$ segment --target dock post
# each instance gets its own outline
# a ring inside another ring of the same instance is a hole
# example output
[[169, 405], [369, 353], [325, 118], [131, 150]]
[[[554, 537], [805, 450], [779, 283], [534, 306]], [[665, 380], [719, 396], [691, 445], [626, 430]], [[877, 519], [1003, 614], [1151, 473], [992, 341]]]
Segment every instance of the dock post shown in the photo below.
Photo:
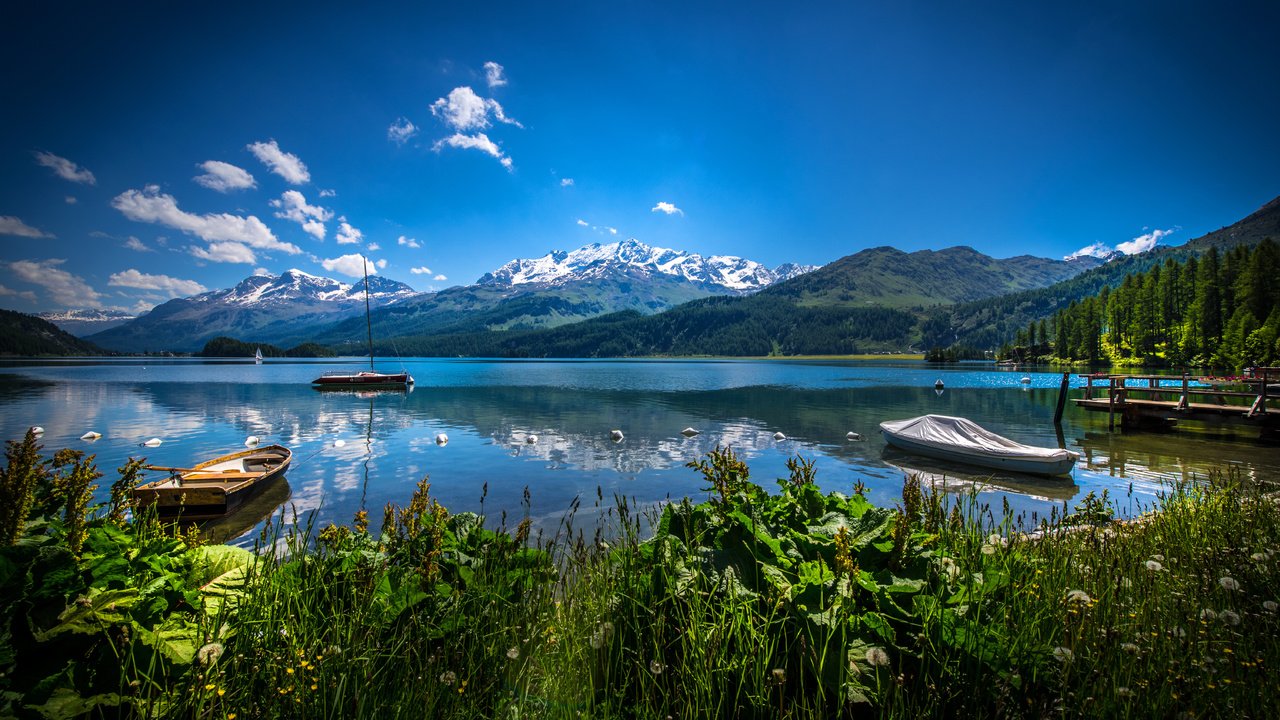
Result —
[[1113, 375], [1108, 381], [1109, 386], [1108, 391], [1108, 411], [1109, 431], [1114, 431], [1114, 412], [1116, 389], [1116, 379]]
[[1054, 425], [1060, 425], [1064, 411], [1069, 384], [1069, 372], [1063, 372], [1060, 385], [1060, 389], [1054, 416]]
[[1188, 396], [1189, 384], [1189, 377], [1185, 369], [1182, 378], [1182, 392], [1178, 403], [1176, 409], [1180, 411], [1184, 411], [1188, 410], [1189, 404]]

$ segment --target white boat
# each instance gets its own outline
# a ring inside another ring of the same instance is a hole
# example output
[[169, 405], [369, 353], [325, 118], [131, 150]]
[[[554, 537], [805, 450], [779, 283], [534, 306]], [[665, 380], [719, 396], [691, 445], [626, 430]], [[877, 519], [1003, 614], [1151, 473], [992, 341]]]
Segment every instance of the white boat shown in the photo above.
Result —
[[255, 356], [254, 356], [256, 364], [261, 364], [263, 361], [263, 356], [259, 347], [255, 351]]
[[991, 432], [967, 419], [940, 415], [926, 415], [904, 420], [880, 423], [884, 438], [890, 445], [911, 453], [939, 459], [1013, 472], [1052, 476], [1069, 474], [1080, 454], [1067, 450], [1026, 445]]

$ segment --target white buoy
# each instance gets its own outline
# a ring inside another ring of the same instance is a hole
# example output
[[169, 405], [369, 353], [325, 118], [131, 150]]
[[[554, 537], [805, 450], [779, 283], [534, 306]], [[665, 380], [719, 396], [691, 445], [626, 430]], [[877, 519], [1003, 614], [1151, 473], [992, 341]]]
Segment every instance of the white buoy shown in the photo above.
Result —
[[244, 443], [246, 447], [252, 447], [258, 445], [260, 442], [260, 438], [255, 435], [251, 435], [246, 438], [245, 443]]
[[777, 441], [781, 441], [786, 439], [786, 435], [780, 431], [774, 433], [773, 438]]
[[686, 437], [693, 437], [699, 434], [699, 431], [691, 427], [687, 427], [680, 433]]
[[88, 431], [79, 439], [92, 442], [97, 440], [101, 438], [102, 434], [98, 432], [94, 431]]
[[610, 438], [615, 442], [619, 442], [623, 440], [624, 436], [621, 430], [615, 429], [610, 432]]
[[29, 431], [36, 435], [42, 435], [45, 431], [43, 427], [39, 426], [32, 426]]
[[1020, 379], [1021, 384], [1031, 384], [1032, 380], [1029, 376], [1025, 376]]
[[526, 437], [525, 442], [528, 444], [536, 444], [538, 441], [538, 436], [535, 434], [531, 434]]
[[140, 444], [143, 446], [148, 447], [159, 447], [163, 442], [163, 440], [159, 438], [153, 437]]
[[443, 446], [448, 443], [449, 439], [446, 433], [441, 432], [436, 435], [434, 439], [437, 445]]
[[942, 389], [945, 387], [943, 382], [940, 378], [936, 380], [935, 385], [935, 389]]
[[859, 433], [850, 431], [846, 435], [847, 440], [852, 441], [859, 441], [863, 439]]
[[333, 447], [340, 448], [345, 446], [345, 441], [341, 439], [333, 441]]

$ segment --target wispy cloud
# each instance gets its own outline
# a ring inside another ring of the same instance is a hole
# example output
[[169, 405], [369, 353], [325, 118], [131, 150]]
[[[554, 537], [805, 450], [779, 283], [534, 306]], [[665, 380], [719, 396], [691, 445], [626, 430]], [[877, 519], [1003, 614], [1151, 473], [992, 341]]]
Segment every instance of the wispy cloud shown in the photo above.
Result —
[[304, 184], [310, 182], [310, 175], [305, 165], [298, 156], [289, 153], [282, 150], [274, 139], [264, 142], [251, 143], [247, 147], [257, 158], [273, 172], [292, 184]]
[[424, 274], [429, 275], [433, 272], [431, 269], [425, 266], [410, 268], [410, 273], [417, 275], [422, 275]]
[[414, 249], [418, 249], [422, 246], [413, 238], [408, 238], [402, 235], [397, 240], [397, 245], [404, 246]]
[[102, 295], [91, 287], [83, 279], [60, 268], [66, 259], [49, 259], [41, 261], [22, 260], [9, 263], [9, 267], [15, 276], [26, 282], [46, 289], [55, 303], [69, 307], [95, 307], [100, 303]]
[[[243, 217], [224, 213], [200, 215], [182, 211], [173, 197], [160, 192], [159, 186], [152, 185], [140, 190], [128, 190], [114, 198], [111, 205], [131, 220], [158, 224], [177, 229], [211, 243], [202, 253], [192, 248], [192, 254], [199, 258], [221, 262], [255, 262], [250, 248], [294, 254], [302, 253], [298, 246], [280, 241], [256, 216]], [[240, 258], [236, 260], [225, 259], [231, 257]]]
[[28, 225], [16, 216], [0, 216], [0, 235], [7, 235], [30, 238], [51, 238], [55, 236]]
[[66, 204], [70, 205], [74, 205], [78, 203], [78, 198], [74, 196], [65, 196], [64, 200]]
[[[324, 269], [331, 272], [337, 272], [350, 277], [364, 277], [366, 258], [360, 254], [349, 254], [335, 258], [322, 260], [321, 264]], [[376, 264], [368, 263], [370, 274], [376, 274], [377, 270]]]
[[188, 250], [196, 258], [212, 262], [247, 264], [253, 264], [257, 262], [256, 256], [252, 249], [240, 242], [211, 242], [206, 247], [190, 246]]
[[560, 182], [560, 187], [569, 187], [574, 186], [575, 182], [573, 178], [563, 178]]
[[318, 193], [319, 197], [325, 198], [330, 197], [336, 197], [337, 194], [335, 190], [331, 189], [320, 189]]
[[659, 201], [651, 210], [651, 212], [661, 212], [670, 215], [678, 214], [683, 216], [684, 212], [673, 204], [665, 201]]
[[256, 187], [256, 181], [250, 173], [240, 167], [216, 160], [209, 160], [196, 166], [203, 170], [204, 174], [193, 177], [194, 181], [201, 186], [224, 193], [234, 190], [249, 189]]
[[576, 222], [577, 225], [583, 227], [588, 227], [589, 223], [582, 219], [577, 219]]
[[336, 235], [337, 244], [356, 244], [362, 241], [364, 237], [362, 231], [352, 226], [347, 222], [345, 217], [340, 218], [339, 230]]
[[0, 284], [0, 297], [17, 297], [34, 303], [37, 299], [35, 293], [31, 291], [17, 291]]
[[389, 140], [397, 144], [402, 145], [414, 136], [419, 132], [419, 128], [406, 118], [402, 117], [396, 120], [388, 127], [387, 134]]
[[367, 250], [370, 252], [375, 252], [381, 250], [380, 244], [376, 243], [377, 242], [372, 242], [367, 245]]
[[324, 222], [333, 218], [333, 212], [323, 207], [309, 205], [301, 192], [294, 190], [287, 190], [282, 194], [281, 198], [270, 201], [271, 205], [279, 209], [275, 214], [276, 217], [293, 221], [299, 224], [305, 232], [320, 240], [324, 239], [326, 232]]
[[490, 88], [498, 87], [507, 85], [508, 81], [504, 74], [504, 69], [502, 65], [492, 61], [488, 61], [483, 65], [486, 75], [486, 82]]
[[123, 244], [125, 248], [139, 252], [154, 252], [154, 249], [148, 246], [135, 236], [129, 236]]
[[448, 279], [444, 274], [438, 274], [431, 278], [435, 281], [447, 281]]
[[1081, 257], [1089, 257], [1106, 258], [1117, 252], [1124, 255], [1133, 255], [1145, 252], [1154, 248], [1160, 240], [1176, 232], [1177, 228], [1173, 228], [1168, 230], [1156, 229], [1125, 242], [1120, 243], [1113, 248], [1103, 242], [1096, 242], [1065, 256], [1063, 260], [1069, 260]]
[[147, 274], [131, 268], [111, 275], [108, 280], [108, 286], [125, 287], [144, 290], [160, 291], [167, 294], [170, 298], [193, 295], [204, 292], [208, 289], [198, 282], [191, 280], [185, 280], [164, 275]]
[[618, 234], [618, 230], [617, 229], [612, 227], [609, 227], [605, 229], [612, 235], [616, 235]]
[[37, 150], [34, 154], [37, 163], [53, 170], [55, 174], [67, 181], [91, 185], [96, 185], [96, 178], [92, 172], [67, 159], [51, 153]]
[[450, 147], [478, 150], [498, 159], [500, 163], [510, 171], [513, 170], [513, 162], [511, 158], [503, 153], [500, 147], [495, 143], [484, 133], [477, 133], [473, 135], [466, 135], [458, 132], [451, 136], [437, 141], [432, 149], [438, 152], [446, 145]]

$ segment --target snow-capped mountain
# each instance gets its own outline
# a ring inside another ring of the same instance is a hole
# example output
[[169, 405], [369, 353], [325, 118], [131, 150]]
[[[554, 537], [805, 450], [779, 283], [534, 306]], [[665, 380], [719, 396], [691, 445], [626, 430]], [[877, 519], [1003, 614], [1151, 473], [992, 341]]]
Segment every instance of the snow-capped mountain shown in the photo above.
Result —
[[771, 269], [757, 262], [733, 256], [718, 256], [705, 257], [695, 253], [650, 246], [633, 239], [605, 244], [591, 244], [572, 251], [554, 251], [536, 259], [515, 259], [479, 279], [476, 285], [558, 285], [620, 274], [666, 276], [708, 286], [722, 293], [743, 294], [752, 293], [779, 281], [813, 270], [817, 266], [803, 266], [790, 263]]
[[128, 312], [116, 310], [82, 309], [67, 310], [46, 312], [35, 314], [40, 318], [52, 323], [62, 330], [77, 337], [82, 337], [120, 325], [134, 319], [136, 315]]
[[[194, 302], [231, 304], [244, 307], [294, 304], [302, 302], [339, 303], [364, 303], [364, 282], [347, 283], [314, 275], [295, 269], [291, 269], [279, 275], [258, 275], [249, 277], [229, 289], [211, 291], [188, 298]], [[415, 291], [408, 285], [373, 274], [368, 278], [370, 301], [383, 306], [414, 295]]]
[[[251, 276], [231, 288], [211, 291], [191, 297], [171, 300], [158, 306], [146, 315], [93, 335], [93, 342], [109, 349], [130, 352], [154, 350], [198, 351], [210, 338], [228, 336], [244, 341], [268, 343], [286, 347], [305, 339], [314, 328], [358, 315], [364, 318], [364, 282], [346, 283], [293, 269], [278, 275]], [[370, 307], [378, 308], [400, 302], [417, 294], [409, 285], [372, 274], [368, 279]]]

